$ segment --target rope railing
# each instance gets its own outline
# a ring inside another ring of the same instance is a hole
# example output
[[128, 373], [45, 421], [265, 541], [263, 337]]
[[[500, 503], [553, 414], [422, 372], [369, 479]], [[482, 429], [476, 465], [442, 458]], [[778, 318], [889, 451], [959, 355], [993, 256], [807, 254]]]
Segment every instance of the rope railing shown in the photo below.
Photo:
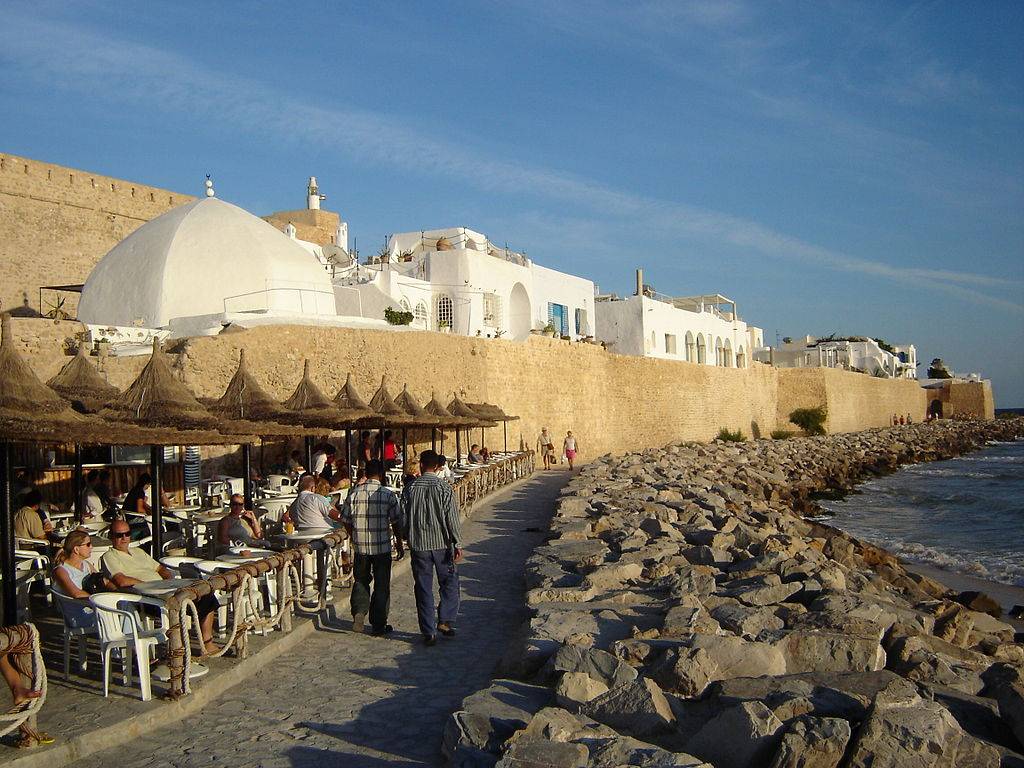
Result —
[[[265, 632], [279, 627], [284, 633], [292, 630], [292, 614], [297, 610], [315, 614], [327, 608], [330, 598], [330, 573], [337, 563], [337, 554], [349, 537], [343, 528], [324, 536], [272, 555], [205, 578], [175, 591], [167, 601], [168, 664], [170, 672], [170, 685], [167, 698], [177, 699], [190, 693], [189, 675], [193, 657], [190, 638], [192, 632], [199, 647], [204, 648], [196, 602], [205, 596], [221, 592], [230, 594], [231, 624], [225, 639], [216, 652], [203, 654], [203, 658], [222, 657], [233, 649], [237, 658], [245, 658], [248, 652], [248, 636], [251, 631]], [[453, 483], [462, 514], [468, 515], [474, 503], [499, 488], [534, 472], [534, 452], [526, 451], [482, 467], [472, 469]], [[314, 594], [306, 598], [303, 593], [298, 564], [307, 556], [316, 556], [318, 580]], [[276, 595], [274, 612], [267, 617], [260, 611], [258, 579], [274, 574]]]
[[52, 741], [46, 734], [36, 730], [36, 718], [45, 701], [47, 692], [47, 680], [38, 631], [32, 623], [0, 627], [0, 656], [9, 655], [13, 667], [29, 691], [40, 694], [13, 706], [0, 715], [0, 737], [18, 729], [21, 735], [17, 743], [18, 747], [27, 747]]

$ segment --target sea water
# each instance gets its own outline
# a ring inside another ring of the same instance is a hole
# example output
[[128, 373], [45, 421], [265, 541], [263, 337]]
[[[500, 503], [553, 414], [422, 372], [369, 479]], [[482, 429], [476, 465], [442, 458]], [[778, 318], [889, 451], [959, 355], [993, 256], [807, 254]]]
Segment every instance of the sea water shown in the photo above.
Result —
[[823, 520], [863, 540], [885, 548], [904, 559], [1017, 586], [1024, 586], [1024, 440], [1007, 443], [993, 443], [978, 451], [955, 459], [909, 466], [887, 476], [866, 482], [840, 500], [821, 502], [828, 516]]

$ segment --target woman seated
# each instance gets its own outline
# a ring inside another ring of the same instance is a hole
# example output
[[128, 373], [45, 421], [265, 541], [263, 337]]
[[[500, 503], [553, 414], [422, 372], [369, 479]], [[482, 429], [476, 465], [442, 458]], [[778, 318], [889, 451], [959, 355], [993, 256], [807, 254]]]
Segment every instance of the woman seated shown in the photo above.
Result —
[[481, 464], [485, 463], [485, 460], [481, 454], [479, 444], [472, 444], [467, 457], [467, 462], [474, 464]]
[[218, 548], [221, 553], [226, 552], [233, 548], [243, 547], [241, 554], [245, 555], [251, 549], [271, 549], [270, 543], [263, 538], [264, 534], [261, 526], [252, 510], [245, 509], [243, 495], [235, 494], [230, 497], [229, 514], [221, 520], [218, 526]]
[[77, 529], [68, 534], [56, 555], [53, 575], [60, 592], [69, 597], [81, 599], [88, 598], [91, 593], [116, 588], [109, 580], [97, 573], [88, 559], [92, 551], [92, 542], [89, 533], [83, 530]]

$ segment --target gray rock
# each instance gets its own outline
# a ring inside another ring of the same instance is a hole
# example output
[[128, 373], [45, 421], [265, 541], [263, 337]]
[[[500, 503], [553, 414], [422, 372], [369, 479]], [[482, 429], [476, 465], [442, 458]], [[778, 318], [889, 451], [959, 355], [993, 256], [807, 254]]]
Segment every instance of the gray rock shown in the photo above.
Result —
[[493, 764], [504, 742], [518, 730], [525, 728], [535, 713], [551, 701], [551, 691], [546, 687], [529, 685], [510, 680], [494, 680], [490, 686], [465, 698], [460, 708], [449, 717], [443, 733], [442, 751], [452, 766], [471, 766]]
[[639, 563], [633, 562], [613, 563], [601, 565], [586, 575], [584, 583], [597, 590], [609, 590], [623, 587], [629, 582], [641, 577], [644, 568]]
[[749, 641], [739, 637], [725, 635], [721, 636], [697, 635], [692, 639], [690, 646], [694, 651], [703, 649], [714, 664], [715, 670], [713, 680], [721, 680], [736, 677], [755, 677], [765, 675], [782, 675], [786, 673], [786, 662], [782, 652], [771, 644]]
[[998, 768], [1001, 759], [996, 749], [966, 734], [953, 717], [942, 705], [903, 690], [886, 689], [878, 695], [865, 720], [858, 730], [847, 759], [847, 768], [965, 768], [970, 765], [979, 768]]
[[582, 706], [580, 711], [588, 716], [617, 730], [631, 735], [642, 736], [652, 735], [666, 730], [675, 718], [668, 702], [661, 690], [654, 681], [646, 678], [640, 678], [632, 682], [615, 688]]
[[554, 742], [540, 739], [518, 739], [511, 744], [501, 759], [496, 764], [497, 768], [584, 768], [588, 763], [588, 750], [583, 744]]
[[1002, 663], [993, 666], [984, 676], [987, 683], [986, 693], [996, 699], [998, 703], [1000, 716], [1011, 728], [1020, 744], [1024, 746], [1024, 676], [1019, 669], [1007, 664]]
[[642, 768], [713, 768], [700, 759], [684, 753], [673, 753], [648, 743], [627, 736], [617, 736], [610, 738], [586, 738], [581, 740], [589, 750], [589, 768], [619, 768], [623, 766], [638, 766]]
[[557, 704], [570, 712], [577, 711], [580, 705], [598, 697], [609, 690], [607, 685], [590, 677], [584, 672], [566, 672], [561, 675], [555, 686], [555, 699]]
[[836, 768], [842, 759], [851, 735], [851, 728], [846, 720], [835, 718], [801, 717], [793, 722], [784, 734], [780, 745], [771, 764], [771, 768]]
[[981, 675], [990, 665], [990, 660], [982, 654], [959, 647], [933, 636], [920, 635], [911, 637], [897, 637], [890, 643], [890, 660], [888, 666], [909, 679], [921, 682], [949, 687], [973, 695], [978, 694], [984, 686]]
[[661, 637], [688, 637], [694, 634], [717, 634], [721, 628], [719, 622], [714, 619], [695, 596], [691, 595], [684, 599], [677, 605], [672, 606], [666, 613], [661, 630]]
[[816, 671], [827, 672], [876, 671], [886, 666], [886, 655], [877, 638], [845, 634], [795, 630], [775, 633], [766, 633], [766, 639], [770, 634], [774, 639], [772, 645], [779, 650], [785, 661], [787, 673], [792, 674]]
[[717, 667], [705, 649], [681, 649], [670, 649], [656, 662], [650, 667], [650, 674], [662, 688], [682, 696], [691, 698], [700, 696], [710, 682], [716, 679]]
[[637, 671], [610, 653], [598, 649], [586, 648], [574, 645], [563, 645], [551, 659], [548, 665], [549, 674], [558, 673], [581, 672], [602, 683], [609, 689], [631, 682], [637, 678]]
[[759, 702], [745, 702], [729, 707], [705, 724], [686, 744], [687, 751], [711, 763], [718, 768], [746, 768], [768, 764], [779, 743], [782, 724], [765, 705]]
[[736, 600], [720, 604], [711, 610], [710, 614], [718, 623], [721, 627], [734, 633], [752, 638], [764, 631], [778, 630], [785, 628], [785, 623], [768, 607], [753, 607], [745, 605]]

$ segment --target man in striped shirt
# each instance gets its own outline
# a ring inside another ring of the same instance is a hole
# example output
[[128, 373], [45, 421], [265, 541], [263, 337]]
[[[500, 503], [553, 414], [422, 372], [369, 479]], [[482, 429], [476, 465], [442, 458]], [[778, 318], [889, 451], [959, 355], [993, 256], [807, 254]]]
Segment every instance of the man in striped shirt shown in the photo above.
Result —
[[387, 623], [390, 599], [390, 585], [392, 554], [391, 531], [395, 532], [397, 557], [401, 559], [405, 555], [401, 539], [402, 523], [401, 507], [396, 492], [382, 485], [383, 467], [381, 461], [373, 460], [366, 464], [366, 482], [350, 489], [343, 506], [341, 517], [353, 540], [354, 560], [354, 581], [351, 591], [351, 607], [353, 618], [353, 631], [362, 633], [368, 612], [373, 634], [388, 635], [394, 628]]
[[[427, 646], [435, 645], [437, 631], [448, 637], [454, 637], [460, 598], [459, 578], [456, 564], [462, 559], [460, 519], [458, 503], [451, 485], [437, 474], [442, 462], [434, 451], [429, 450], [422, 453], [420, 459], [421, 476], [415, 479], [405, 491], [405, 537], [411, 551], [415, 595], [419, 627]], [[440, 593], [440, 601], [435, 611], [433, 582], [436, 572]]]

